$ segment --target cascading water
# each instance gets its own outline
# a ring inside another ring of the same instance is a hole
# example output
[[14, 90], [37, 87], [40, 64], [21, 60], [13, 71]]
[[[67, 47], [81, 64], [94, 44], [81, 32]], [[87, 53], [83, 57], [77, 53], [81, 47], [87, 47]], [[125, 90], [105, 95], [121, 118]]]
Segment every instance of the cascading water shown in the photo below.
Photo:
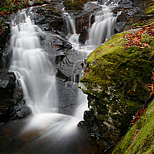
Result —
[[[114, 33], [114, 26], [117, 18], [120, 13], [119, 11], [117, 15], [115, 15], [113, 14], [112, 9], [119, 5], [118, 4], [119, 0], [117, 0], [110, 2], [110, 0], [105, 0], [107, 1], [103, 1], [103, 5], [99, 5], [103, 8], [101, 10], [96, 12], [95, 15], [95, 22], [94, 22], [89, 30], [89, 38], [86, 43], [88, 45], [93, 45], [97, 46], [104, 42], [111, 37]], [[109, 3], [111, 5], [106, 5]]]
[[76, 44], [76, 45], [72, 47], [75, 47], [79, 45], [78, 38], [79, 40], [79, 36], [80, 35], [76, 34], [76, 30], [74, 18], [72, 17], [71, 16], [68, 12], [65, 11], [65, 8], [63, 11], [63, 16], [66, 22], [67, 26], [68, 33], [67, 37], [69, 42], [73, 44], [72, 45]]
[[[17, 16], [16, 16], [12, 23], [12, 25], [11, 32], [12, 30], [11, 45], [13, 50], [12, 63], [10, 68], [11, 70], [16, 72], [17, 77], [21, 84], [26, 102], [31, 108], [34, 114], [38, 113], [51, 112], [57, 112], [58, 110], [58, 101], [56, 91], [56, 82], [54, 73], [52, 68], [52, 64], [49, 61], [47, 56], [41, 47], [38, 35], [38, 32], [42, 31], [36, 26], [34, 25], [33, 24], [29, 16], [26, 15], [25, 10], [24, 10]], [[16, 23], [16, 20], [20, 20], [19, 24]]]
[[[82, 59], [78, 60], [74, 63], [72, 75], [72, 81], [75, 82], [79, 80], [80, 78], [81, 70], [78, 66], [83, 62], [83, 59], [87, 57], [87, 55], [99, 45], [101, 44], [111, 37], [114, 33], [114, 28], [116, 21], [117, 17], [119, 16], [121, 12], [119, 12], [115, 15], [112, 11], [115, 7], [117, 7], [120, 0], [103, 0], [101, 4], [98, 4], [98, 1], [90, 2], [96, 5], [99, 5], [101, 10], [97, 11], [92, 14], [89, 15], [89, 37], [85, 43], [86, 44], [81, 46], [79, 42], [79, 35], [81, 34], [76, 34], [76, 32], [75, 19], [67, 12], [63, 8], [63, 16], [66, 22], [67, 26], [68, 33], [67, 37], [69, 42], [71, 43], [73, 48], [78, 51], [81, 51], [83, 56], [82, 55]], [[91, 19], [94, 14], [94, 17], [94, 22], [91, 27]]]
[[[26, 15], [26, 10], [23, 10], [16, 15], [12, 22], [11, 33], [12, 34], [11, 39], [11, 46], [13, 51], [12, 56], [12, 62], [10, 68], [10, 70], [15, 72], [17, 78], [20, 83], [23, 90], [25, 100], [28, 105], [32, 110], [33, 115], [29, 119], [28, 117], [27, 123], [24, 127], [20, 135], [23, 136], [26, 134], [31, 134], [37, 131], [42, 132], [40, 137], [33, 141], [36, 145], [37, 143], [47, 137], [49, 142], [46, 146], [51, 150], [50, 146], [55, 150], [53, 154], [60, 154], [67, 153], [66, 147], [68, 145], [70, 139], [69, 135], [70, 136], [74, 134], [77, 135], [78, 130], [77, 126], [78, 122], [83, 119], [83, 110], [88, 109], [87, 104], [87, 100], [83, 101], [83, 97], [78, 101], [80, 106], [82, 106], [82, 109], [76, 111], [80, 114], [74, 113], [74, 116], [71, 116], [58, 113], [58, 103], [55, 74], [52, 65], [49, 60], [47, 55], [41, 47], [39, 37], [39, 35], [46, 35], [38, 26], [34, 25], [31, 20], [30, 16]], [[28, 149], [24, 148], [24, 152], [26, 149], [26, 153], [29, 153]], [[62, 150], [60, 150], [62, 146], [64, 146]], [[39, 151], [39, 153], [45, 151], [42, 149], [43, 151]], [[81, 93], [81, 90], [77, 91]], [[85, 95], [83, 95], [85, 99]]]
[[91, 28], [90, 27], [89, 34], [89, 41], [88, 39], [87, 44], [91, 45], [91, 44], [95, 45], [99, 45], [103, 42], [107, 40], [109, 38], [114, 34], [114, 25], [116, 21], [116, 17], [114, 17], [112, 11], [111, 13], [109, 7], [103, 6], [102, 5], [102, 10], [97, 12], [95, 16], [95, 21]]
[[[103, 3], [99, 5], [102, 8], [102, 9], [94, 13], [95, 18], [94, 22], [91, 27], [91, 18], [93, 14], [90, 14], [89, 17], [89, 37], [85, 44], [85, 46], [80, 47], [78, 39], [80, 34], [76, 34], [75, 23], [74, 19], [70, 15], [70, 14], [64, 11], [63, 15], [65, 20], [67, 24], [68, 34], [68, 41], [73, 44], [72, 45], [75, 49], [84, 51], [90, 48], [87, 46], [93, 46], [91, 50], [88, 53], [94, 49], [97, 46], [104, 42], [111, 37], [114, 33], [114, 26], [117, 18], [120, 14], [122, 12], [118, 12], [116, 16], [112, 11], [115, 7], [117, 7], [120, 0], [106, 0], [101, 2]], [[90, 3], [95, 3], [93, 4], [98, 5], [98, 3], [97, 1], [93, 2]]]

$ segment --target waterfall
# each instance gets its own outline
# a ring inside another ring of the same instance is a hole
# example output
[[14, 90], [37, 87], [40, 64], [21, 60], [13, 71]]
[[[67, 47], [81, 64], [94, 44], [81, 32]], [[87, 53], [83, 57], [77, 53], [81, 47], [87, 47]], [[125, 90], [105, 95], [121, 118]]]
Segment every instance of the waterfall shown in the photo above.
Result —
[[[89, 37], [85, 43], [85, 45], [81, 46], [78, 40], [79, 40], [79, 35], [81, 34], [76, 34], [75, 19], [67, 12], [63, 8], [63, 16], [65, 21], [66, 21], [68, 33], [67, 37], [69, 42], [70, 42], [75, 49], [79, 51], [86, 51], [88, 54], [99, 45], [101, 44], [111, 37], [114, 33], [114, 28], [116, 21], [117, 17], [122, 13], [120, 12], [119, 12], [116, 14], [113, 13], [112, 10], [119, 5], [120, 0], [103, 0], [100, 5], [97, 1], [95, 2], [90, 2], [92, 3], [100, 6], [101, 10], [95, 12], [89, 15], [89, 30], [88, 28]], [[91, 19], [94, 14], [94, 22], [91, 27]]]
[[[55, 74], [52, 65], [49, 60], [47, 55], [41, 47], [39, 36], [41, 35], [45, 36], [47, 34], [42, 31], [39, 27], [33, 24], [33, 22], [28, 14], [30, 14], [30, 10], [26, 15], [26, 10], [22, 10], [22, 11], [18, 13], [15, 17], [12, 22], [11, 31], [11, 46], [13, 51], [12, 56], [12, 62], [10, 68], [10, 70], [15, 72], [17, 78], [23, 90], [25, 100], [27, 104], [32, 110], [33, 115], [24, 130], [25, 131], [38, 128], [48, 131], [50, 127], [50, 129], [58, 134], [60, 130], [62, 135], [69, 131], [64, 128], [69, 127], [73, 130], [75, 129], [79, 121], [83, 119], [82, 116], [85, 109], [88, 109], [87, 105], [85, 108], [80, 110], [82, 113], [81, 115], [74, 113], [74, 116], [71, 116], [58, 113], [58, 100]], [[83, 106], [82, 103], [87, 104], [88, 103], [84, 101], [83, 103], [80, 99], [78, 104]], [[86, 99], [86, 95], [83, 95]]]
[[65, 12], [63, 14], [67, 24], [68, 34], [68, 35], [72, 34], [76, 34], [75, 23], [74, 18], [71, 17], [69, 13]]
[[[25, 101], [32, 111], [32, 115], [22, 120], [15, 120], [11, 129], [18, 129], [17, 136], [13, 136], [13, 140], [5, 134], [4, 134], [9, 141], [8, 147], [16, 151], [16, 153], [23, 153], [27, 154], [32, 153], [43, 154], [41, 153], [64, 154], [81, 154], [94, 153], [94, 154], [102, 152], [98, 149], [99, 152], [95, 151], [92, 147], [87, 140], [90, 134], [85, 133], [83, 129], [78, 128], [77, 125], [83, 118], [84, 111], [89, 109], [88, 108], [87, 94], [83, 94], [81, 90], [77, 88], [77, 81], [83, 68], [83, 61], [92, 50], [96, 48], [96, 46], [100, 44], [111, 36], [114, 32], [113, 30], [116, 19], [119, 14], [115, 15], [112, 12], [112, 8], [117, 5], [119, 0], [102, 0], [102, 10], [93, 13], [89, 15], [89, 27], [88, 25], [89, 38], [84, 46], [80, 46], [78, 39], [80, 34], [77, 34], [75, 26], [75, 19], [68, 13], [64, 11], [63, 16], [67, 24], [68, 34], [66, 37], [68, 40], [76, 50], [69, 49], [69, 52], [65, 52], [65, 56], [69, 55], [72, 58], [70, 62], [71, 64], [68, 68], [73, 70], [65, 70], [70, 76], [70, 72], [72, 72], [72, 83], [66, 72], [66, 80], [62, 74], [62, 78], [56, 78], [52, 63], [50, 62], [47, 54], [42, 47], [40, 41], [40, 37], [46, 38], [50, 35], [56, 35], [54, 34], [48, 34], [44, 32], [31, 20], [32, 15], [31, 9], [23, 10], [18, 12], [12, 21], [10, 46], [12, 47], [12, 60], [10, 70], [15, 72], [16, 77], [23, 90]], [[15, 148], [16, 137], [20, 138], [19, 142], [24, 142], [21, 147], [19, 143]], [[59, 111], [63, 108], [66, 110], [72, 110], [71, 115], [65, 115], [71, 113], [67, 112]], [[93, 17], [95, 14], [95, 20], [92, 25]], [[60, 102], [63, 98], [65, 102]], [[71, 100], [67, 100], [70, 96]], [[67, 90], [67, 93], [62, 93]], [[17, 124], [22, 123], [22, 126]], [[98, 4], [97, 2], [91, 2]], [[10, 142], [11, 139], [14, 142]], [[73, 62], [74, 66], [72, 67]], [[60, 114], [65, 113], [67, 114]]]
[[80, 35], [76, 34], [76, 30], [75, 21], [73, 17], [71, 17], [71, 16], [67, 11], [66, 13], [65, 9], [63, 9], [63, 17], [66, 22], [68, 33], [67, 37], [69, 42], [71, 43], [74, 48], [77, 48], [79, 45], [79, 40], [78, 42], [79, 37], [79, 36]]
[[114, 5], [115, 8], [115, 2], [113, 6], [113, 4], [109, 6], [105, 5], [101, 5], [102, 9], [101, 11], [97, 11], [95, 14], [95, 22], [94, 22], [89, 30], [89, 38], [86, 43], [88, 45], [93, 45], [97, 46], [101, 44], [103, 42], [104, 42], [111, 37], [114, 33], [114, 27], [117, 17], [119, 14], [119, 13], [116, 15], [113, 14], [113, 12], [111, 12], [111, 10]]
[[108, 8], [104, 8], [106, 9], [102, 9], [102, 11], [97, 12], [97, 14], [95, 16], [95, 21], [91, 28], [89, 32], [89, 37], [88, 44], [100, 45], [101, 43], [105, 41], [111, 36], [114, 34], [114, 28], [113, 26], [115, 22], [115, 18], [111, 12], [110, 13]]
[[[12, 34], [11, 41], [11, 45], [13, 52], [12, 59], [12, 63], [9, 69], [17, 73], [16, 74], [16, 75], [21, 84], [26, 102], [31, 108], [34, 114], [38, 113], [51, 112], [57, 112], [58, 110], [58, 101], [56, 91], [56, 81], [52, 65], [48, 59], [48, 57], [41, 47], [39, 38], [40, 32], [45, 35], [38, 26], [34, 25], [29, 16], [26, 15], [26, 11], [24, 10], [16, 16], [12, 22], [12, 26], [11, 30]], [[20, 21], [20, 23], [17, 22]]]

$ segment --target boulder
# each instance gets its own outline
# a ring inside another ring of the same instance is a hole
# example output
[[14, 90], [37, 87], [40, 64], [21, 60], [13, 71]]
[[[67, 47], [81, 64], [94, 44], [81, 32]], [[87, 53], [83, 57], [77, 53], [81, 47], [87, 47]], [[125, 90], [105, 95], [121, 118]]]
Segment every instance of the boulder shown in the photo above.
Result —
[[50, 2], [50, 4], [43, 6], [42, 6], [39, 8], [34, 8], [33, 11], [35, 14], [36, 15], [31, 18], [34, 19], [36, 24], [41, 28], [46, 31], [50, 31], [58, 34], [60, 33], [63, 37], [67, 30], [67, 28], [61, 14], [63, 13], [61, 12], [64, 6], [60, 3], [56, 2]]
[[12, 119], [20, 119], [25, 117], [32, 113], [30, 109], [26, 104], [23, 98], [23, 93], [21, 88], [17, 83], [15, 75], [13, 72], [9, 72], [8, 70], [0, 70], [0, 122], [6, 122]]
[[[82, 128], [86, 128], [95, 138], [99, 145], [104, 149], [112, 147], [118, 142], [121, 136], [125, 134], [129, 126], [131, 120], [136, 111], [143, 105], [150, 94], [148, 88], [146, 88], [146, 84], [150, 84], [152, 82], [151, 77], [152, 73], [151, 71], [154, 66], [154, 58], [153, 37], [143, 35], [142, 37], [140, 46], [125, 46], [127, 43], [126, 34], [130, 35], [135, 33], [133, 31], [126, 31], [114, 35], [103, 44], [97, 47], [86, 59], [85, 67], [82, 78], [80, 81], [79, 86], [84, 93], [88, 94], [88, 104], [89, 108], [93, 113], [94, 117], [91, 121], [91, 116], [87, 119], [87, 112], [84, 121], [79, 124]], [[143, 47], [145, 42], [150, 46], [147, 47]], [[93, 127], [97, 128], [95, 130], [89, 129]], [[147, 32], [143, 30], [145, 34]]]

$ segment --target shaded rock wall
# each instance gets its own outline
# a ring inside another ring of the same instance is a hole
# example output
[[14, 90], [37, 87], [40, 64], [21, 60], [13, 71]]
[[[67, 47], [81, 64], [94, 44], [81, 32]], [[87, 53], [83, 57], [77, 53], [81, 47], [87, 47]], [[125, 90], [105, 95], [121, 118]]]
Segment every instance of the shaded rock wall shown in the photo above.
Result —
[[0, 21], [0, 31], [1, 29], [0, 34], [0, 68], [1, 70], [4, 66], [2, 62], [3, 51], [5, 47], [8, 40], [7, 41], [8, 35], [10, 32], [10, 28], [8, 23], [6, 19], [1, 18]]
[[21, 87], [17, 84], [15, 74], [6, 70], [0, 70], [0, 122], [6, 122], [12, 119], [20, 119], [25, 117], [32, 113], [31, 112], [29, 108], [26, 104], [23, 98], [23, 93]]

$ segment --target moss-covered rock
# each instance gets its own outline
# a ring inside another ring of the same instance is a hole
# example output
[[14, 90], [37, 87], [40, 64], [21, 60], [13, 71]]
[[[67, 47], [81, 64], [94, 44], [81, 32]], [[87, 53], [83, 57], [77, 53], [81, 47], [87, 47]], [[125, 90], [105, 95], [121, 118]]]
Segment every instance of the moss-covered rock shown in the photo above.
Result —
[[[107, 126], [108, 133], [108, 137], [115, 143], [119, 140], [120, 136], [124, 134], [128, 128], [131, 120], [136, 111], [144, 104], [150, 93], [145, 85], [152, 83], [151, 77], [152, 73], [151, 72], [154, 66], [154, 50], [153, 45], [154, 41], [153, 37], [149, 36], [146, 34], [142, 33], [141, 39], [143, 42], [141, 43], [147, 43], [150, 45], [147, 47], [140, 47], [132, 46], [125, 49], [125, 44], [127, 40], [122, 36], [132, 32], [129, 31], [113, 35], [108, 41], [103, 44], [99, 46], [87, 57], [85, 70], [83, 78], [80, 81], [79, 86], [83, 91], [85, 93], [92, 97], [94, 99], [89, 100], [89, 108], [94, 111], [95, 118], [100, 122], [97, 123]], [[99, 139], [101, 140], [101, 136]]]
[[154, 5], [150, 6], [143, 12], [146, 14], [153, 14], [154, 12]]
[[[127, 133], [125, 137], [121, 140], [115, 148], [112, 154], [141, 154], [143, 153], [150, 154], [154, 153], [154, 123], [154, 101], [152, 101], [152, 102], [148, 107], [144, 113], [136, 123], [132, 127]], [[135, 131], [138, 130], [138, 132], [136, 135]]]
[[132, 28], [137, 28], [151, 23], [152, 21], [153, 23], [154, 15], [154, 11], [153, 13], [154, 5], [154, 1], [152, 0], [133, 0], [134, 11], [135, 10], [136, 10], [133, 15], [127, 16], [125, 15], [126, 11], [122, 12], [122, 14], [117, 18], [121, 18], [121, 16], [123, 21], [123, 17], [125, 19], [126, 23], [122, 30], [128, 30]]
[[132, 28], [136, 29], [134, 28], [139, 28], [143, 26], [148, 25], [154, 22], [154, 19], [148, 19], [150, 20], [145, 20], [141, 22], [133, 24], [132, 27]]
[[65, 0], [64, 3], [64, 4], [66, 8], [66, 9], [71, 10], [81, 10], [83, 6], [87, 1], [88, 3], [88, 0]]

